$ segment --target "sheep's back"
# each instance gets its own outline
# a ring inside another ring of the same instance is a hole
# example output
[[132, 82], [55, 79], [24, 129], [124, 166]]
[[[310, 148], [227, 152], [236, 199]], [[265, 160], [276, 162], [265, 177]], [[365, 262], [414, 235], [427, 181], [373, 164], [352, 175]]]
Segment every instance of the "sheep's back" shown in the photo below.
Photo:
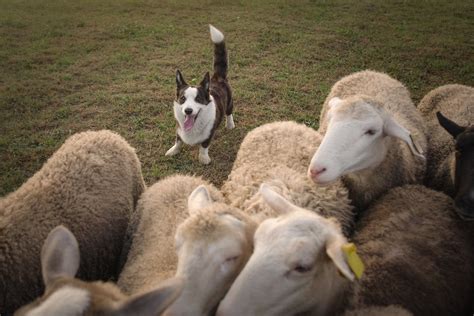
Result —
[[454, 166], [454, 141], [452, 137], [444, 128], [440, 126], [435, 113], [439, 111], [445, 116], [460, 125], [466, 126], [474, 123], [474, 88], [457, 84], [443, 86], [430, 91], [419, 103], [418, 108], [426, 121], [428, 142], [427, 165], [427, 172], [425, 182], [428, 186], [441, 190], [451, 195], [454, 188], [451, 178], [451, 167]]
[[472, 229], [469, 224], [460, 220], [455, 213], [452, 199], [442, 193], [417, 185], [411, 185], [393, 189], [372, 205], [357, 225], [354, 240], [366, 265], [366, 273], [356, 286], [352, 306], [371, 305], [387, 305], [394, 304], [402, 306], [417, 315], [456, 315], [465, 314], [470, 311], [474, 282], [472, 245], [470, 236]]
[[142, 178], [140, 164], [133, 148], [120, 136], [108, 131], [80, 133], [72, 136], [59, 148], [40, 170], [18, 189], [0, 200], [0, 313], [12, 311], [41, 294], [43, 290], [41, 274], [40, 252], [45, 239], [50, 231], [58, 225], [65, 225], [76, 237], [80, 246], [81, 261], [78, 277], [85, 280], [109, 279], [117, 277], [118, 261], [129, 218], [139, 197], [145, 186]]

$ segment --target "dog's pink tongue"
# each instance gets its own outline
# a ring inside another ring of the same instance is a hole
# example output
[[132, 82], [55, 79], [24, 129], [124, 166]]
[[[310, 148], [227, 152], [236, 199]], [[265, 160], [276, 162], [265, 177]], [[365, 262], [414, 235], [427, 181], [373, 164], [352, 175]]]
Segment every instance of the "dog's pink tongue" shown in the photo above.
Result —
[[184, 126], [184, 130], [187, 131], [191, 130], [193, 128], [194, 122], [195, 117], [194, 116], [186, 115], [185, 117]]

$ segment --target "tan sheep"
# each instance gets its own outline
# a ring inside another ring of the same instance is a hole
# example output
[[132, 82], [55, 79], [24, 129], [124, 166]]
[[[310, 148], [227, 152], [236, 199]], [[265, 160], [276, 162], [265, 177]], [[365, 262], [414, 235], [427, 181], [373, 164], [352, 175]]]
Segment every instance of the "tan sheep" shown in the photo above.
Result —
[[276, 122], [261, 126], [249, 132], [242, 142], [231, 172], [227, 180], [222, 187], [222, 192], [231, 205], [243, 210], [258, 221], [277, 215], [261, 198], [259, 191], [260, 185], [264, 182], [268, 183], [273, 189], [281, 194], [298, 206], [314, 211], [326, 217], [335, 217], [342, 226], [346, 236], [350, 232], [353, 222], [353, 213], [347, 189], [339, 182], [323, 187], [316, 186], [306, 175], [307, 165], [322, 139], [319, 133], [304, 125], [293, 122]]
[[427, 146], [424, 122], [414, 105], [407, 90], [402, 83], [385, 74], [367, 70], [352, 74], [341, 79], [333, 86], [322, 108], [319, 132], [325, 137], [312, 159], [308, 171], [309, 176], [318, 184], [324, 185], [340, 178], [350, 191], [350, 196], [357, 210], [364, 211], [370, 203], [391, 188], [406, 184], [423, 182], [426, 164], [423, 154]]
[[173, 279], [166, 282], [146, 293], [132, 297], [128, 297], [121, 292], [116, 285], [110, 282], [85, 282], [74, 278], [80, 263], [80, 255], [79, 246], [73, 234], [63, 226], [58, 226], [50, 232], [42, 248], [41, 257], [42, 274], [46, 289], [44, 295], [16, 312], [15, 316], [48, 316], [59, 315], [63, 316], [86, 315], [94, 316], [105, 315], [113, 316], [126, 315], [157, 316], [178, 297], [183, 285], [182, 279]]
[[41, 281], [40, 260], [40, 251], [43, 241], [51, 229], [61, 224], [71, 227], [80, 244], [81, 252], [85, 254], [77, 276], [85, 280], [107, 279], [116, 277], [118, 270], [117, 262], [120, 254], [130, 216], [145, 185], [142, 177], [140, 163], [133, 148], [120, 136], [109, 131], [79, 133], [72, 136], [60, 147], [35, 175], [14, 192], [0, 199], [0, 314], [7, 314], [41, 294], [44, 288]]
[[353, 241], [357, 245], [359, 254], [365, 263], [365, 271], [360, 280], [353, 282], [355, 274], [342, 250], [347, 241], [337, 225], [313, 212], [299, 208], [267, 187], [261, 186], [264, 197], [270, 206], [284, 215], [262, 222], [255, 233], [255, 251], [218, 308], [218, 316], [239, 315], [275, 316], [292, 314], [319, 315], [337, 315], [347, 308], [351, 310], [369, 306], [398, 305], [416, 315], [470, 315], [474, 285], [474, 261], [473, 245], [470, 239], [471, 227], [456, 216], [450, 198], [443, 194], [419, 185], [409, 185], [392, 189], [369, 208], [357, 226]]
[[[421, 101], [418, 106], [419, 110], [427, 121], [429, 146], [427, 155], [428, 159], [427, 172], [425, 184], [435, 189], [440, 190], [454, 197], [458, 213], [465, 218], [473, 218], [474, 192], [474, 185], [471, 174], [473, 157], [472, 144], [474, 140], [474, 88], [457, 84], [441, 86], [429, 92]], [[457, 156], [454, 154], [457, 148]]]
[[165, 313], [165, 315], [207, 315], [215, 308], [250, 255], [253, 248], [251, 242], [256, 225], [253, 221], [237, 209], [224, 204], [222, 195], [215, 187], [200, 178], [188, 176], [173, 176], [160, 181], [147, 189], [138, 202], [137, 213], [140, 217], [136, 231], [127, 261], [117, 284], [128, 294], [140, 293], [149, 290], [162, 281], [174, 275], [185, 280], [185, 284], [182, 294]]

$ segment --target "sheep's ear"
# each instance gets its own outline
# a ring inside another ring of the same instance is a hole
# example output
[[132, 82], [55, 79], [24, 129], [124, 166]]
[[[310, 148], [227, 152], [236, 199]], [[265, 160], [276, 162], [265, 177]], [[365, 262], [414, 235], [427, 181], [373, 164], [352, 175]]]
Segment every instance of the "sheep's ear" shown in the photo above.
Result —
[[184, 78], [181, 73], [179, 69], [177, 69], [176, 72], [176, 79], [177, 89], [180, 90], [186, 86], [187, 86], [187, 84], [184, 79]]
[[338, 97], [334, 97], [329, 100], [328, 105], [329, 109], [332, 109], [337, 107], [344, 101], [340, 98]]
[[205, 185], [200, 185], [192, 192], [188, 198], [188, 206], [189, 212], [191, 215], [198, 211], [199, 210], [212, 204], [212, 198], [211, 200], [210, 194], [208, 190]]
[[133, 297], [122, 304], [118, 308], [112, 312], [112, 315], [130, 315], [153, 316], [159, 315], [175, 301], [181, 293], [184, 285], [182, 278], [174, 278], [164, 282], [160, 287], [147, 293], [138, 295]]
[[455, 138], [460, 134], [465, 131], [466, 128], [459, 125], [445, 117], [442, 113], [438, 111], [436, 114], [438, 120], [440, 125], [454, 138]]
[[205, 91], [208, 93], [209, 93], [210, 77], [209, 72], [207, 72], [204, 77], [200, 84], [200, 85], [204, 90]]
[[383, 131], [385, 135], [396, 137], [404, 141], [409, 147], [413, 155], [414, 155], [420, 158], [425, 159], [422, 148], [417, 144], [415, 143], [411, 134], [407, 129], [402, 126], [394, 119], [391, 116], [387, 115], [385, 119], [384, 124]]
[[355, 277], [349, 266], [345, 255], [342, 249], [342, 247], [346, 242], [342, 236], [337, 236], [331, 235], [326, 241], [326, 252], [329, 257], [333, 262], [344, 277], [353, 282]]
[[47, 286], [55, 279], [59, 277], [74, 277], [79, 267], [80, 258], [79, 247], [76, 239], [72, 233], [68, 229], [63, 226], [56, 226], [49, 234], [43, 246], [41, 254], [42, 275], [45, 285]]
[[297, 207], [291, 203], [286, 199], [282, 196], [271, 189], [270, 185], [263, 183], [260, 187], [259, 191], [261, 195], [267, 204], [274, 210], [281, 214], [285, 214], [295, 210]]

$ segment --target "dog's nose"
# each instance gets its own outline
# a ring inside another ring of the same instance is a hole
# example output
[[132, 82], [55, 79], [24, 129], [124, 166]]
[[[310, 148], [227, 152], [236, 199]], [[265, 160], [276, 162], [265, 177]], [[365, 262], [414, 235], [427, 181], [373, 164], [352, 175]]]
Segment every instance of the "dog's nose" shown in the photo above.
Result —
[[193, 109], [190, 108], [186, 108], [184, 111], [186, 115], [189, 115], [193, 113]]

